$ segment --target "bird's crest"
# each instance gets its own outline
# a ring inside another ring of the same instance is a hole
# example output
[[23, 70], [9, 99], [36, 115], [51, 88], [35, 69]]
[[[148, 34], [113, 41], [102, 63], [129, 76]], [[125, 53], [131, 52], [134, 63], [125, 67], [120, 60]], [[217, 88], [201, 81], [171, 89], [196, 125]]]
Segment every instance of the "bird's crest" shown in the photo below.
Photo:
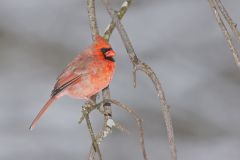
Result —
[[103, 48], [111, 48], [111, 46], [102, 36], [98, 35], [96, 35], [95, 40], [95, 44], [96, 48], [100, 48], [98, 49]]

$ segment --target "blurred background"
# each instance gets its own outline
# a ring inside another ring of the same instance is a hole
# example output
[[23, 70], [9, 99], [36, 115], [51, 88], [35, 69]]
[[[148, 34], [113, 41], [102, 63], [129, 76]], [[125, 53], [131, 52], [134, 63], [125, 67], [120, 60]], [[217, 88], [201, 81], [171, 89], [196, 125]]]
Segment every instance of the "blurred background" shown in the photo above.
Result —
[[[240, 106], [240, 75], [229, 49], [210, 9], [207, 0], [153, 0], [149, 1], [139, 0], [133, 0], [133, 3], [123, 21], [139, 57], [151, 66], [161, 80], [172, 115], [177, 145], [178, 159], [185, 160], [223, 160], [227, 159], [239, 160], [240, 156]], [[91, 43], [91, 36], [88, 23], [86, 0], [0, 0], [0, 103], [0, 160], [51, 160], [55, 159], [62, 160], [68, 159], [73, 160], [86, 159], [91, 143], [85, 122], [81, 126], [77, 123], [81, 115], [81, 107], [83, 101], [65, 97], [57, 101], [43, 117], [37, 126], [32, 132], [27, 129], [40, 109], [48, 99], [56, 78], [72, 58]], [[117, 70], [111, 85], [111, 91], [112, 97], [128, 104], [140, 114], [144, 121], [146, 143], [149, 159], [169, 159], [170, 157], [165, 128], [160, 110], [158, 98], [150, 81], [142, 72], [137, 75], [137, 88], [134, 90], [132, 83], [131, 64], [118, 34], [114, 32], [111, 39], [111, 43], [116, 52]], [[113, 106], [113, 115], [115, 120], [125, 125], [132, 133], [128, 135], [114, 129], [112, 134], [101, 144], [104, 159], [143, 159], [138, 141], [138, 131], [134, 120], [125, 112]], [[236, 23], [240, 24], [240, 0], [223, 0], [224, 4]], [[97, 14], [99, 26], [102, 34], [110, 19], [101, 3], [97, 1]], [[91, 115], [96, 131], [102, 127], [102, 117], [95, 111]], [[123, 1], [115, 0], [114, 5], [117, 9]]]

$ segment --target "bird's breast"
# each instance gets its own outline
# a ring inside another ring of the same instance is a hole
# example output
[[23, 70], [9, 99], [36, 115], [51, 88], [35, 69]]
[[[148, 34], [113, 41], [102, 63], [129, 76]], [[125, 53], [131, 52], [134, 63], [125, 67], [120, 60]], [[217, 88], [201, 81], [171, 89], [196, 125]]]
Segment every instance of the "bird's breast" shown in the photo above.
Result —
[[103, 63], [97, 67], [95, 74], [93, 74], [91, 78], [91, 82], [96, 88], [96, 89], [100, 90], [104, 88], [111, 82], [115, 69], [115, 64], [114, 62], [108, 63], [110, 62], [106, 63], [105, 62]]

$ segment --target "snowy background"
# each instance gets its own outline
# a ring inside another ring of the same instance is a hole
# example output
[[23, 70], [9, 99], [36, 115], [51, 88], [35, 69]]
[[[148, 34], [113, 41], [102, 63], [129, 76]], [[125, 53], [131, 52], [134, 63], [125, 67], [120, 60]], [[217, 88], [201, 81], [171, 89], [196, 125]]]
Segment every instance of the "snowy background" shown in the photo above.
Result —
[[[149, 1], [139, 0], [134, 1], [123, 21], [137, 53], [142, 60], [150, 64], [161, 80], [168, 102], [171, 107], [179, 160], [239, 160], [240, 156], [240, 76], [239, 71], [235, 65], [229, 49], [209, 7], [207, 0], [153, 0]], [[0, 130], [0, 160], [73, 160], [86, 159], [90, 145], [90, 138], [85, 123], [78, 125], [82, 101], [65, 97], [54, 103], [32, 133], [27, 129], [37, 113], [47, 100], [58, 75], [72, 58], [91, 43], [91, 38], [88, 24], [86, 4], [85, 0], [0, 0]], [[137, 88], [133, 90], [132, 83], [131, 66], [125, 50], [118, 34], [114, 32], [111, 41], [113, 47], [116, 51], [117, 70], [111, 85], [112, 97], [132, 106], [141, 115], [144, 120], [146, 142], [149, 159], [169, 159], [170, 157], [165, 128], [159, 107], [158, 99], [151, 83], [142, 73], [138, 74]], [[116, 130], [100, 145], [105, 159], [142, 159], [138, 139], [137, 127], [131, 117], [119, 109], [114, 109], [113, 115], [115, 119], [128, 127], [132, 134], [126, 135]], [[236, 22], [240, 24], [240, 0], [223, 0], [224, 4]], [[110, 20], [99, 0], [97, 6], [97, 15], [102, 33]], [[97, 130], [102, 126], [102, 119], [96, 111], [92, 116]], [[119, 6], [122, 1], [116, 1], [115, 6]]]

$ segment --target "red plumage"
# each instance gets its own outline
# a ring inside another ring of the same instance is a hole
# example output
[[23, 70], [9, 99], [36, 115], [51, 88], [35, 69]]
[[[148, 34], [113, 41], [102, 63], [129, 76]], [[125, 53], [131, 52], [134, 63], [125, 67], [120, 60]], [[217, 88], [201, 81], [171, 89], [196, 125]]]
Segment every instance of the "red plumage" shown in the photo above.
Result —
[[36, 117], [31, 124], [30, 129], [33, 129], [41, 117], [53, 102], [62, 96], [66, 95], [74, 98], [81, 99], [89, 100], [91, 96], [95, 95], [97, 93], [103, 89], [108, 86], [112, 79], [115, 69], [115, 62], [113, 58], [115, 56], [115, 52], [112, 50], [111, 46], [105, 39], [98, 35], [97, 34], [95, 42], [90, 46], [74, 58], [66, 67], [63, 72], [59, 76], [53, 90], [50, 98], [48, 101], [40, 111]]

